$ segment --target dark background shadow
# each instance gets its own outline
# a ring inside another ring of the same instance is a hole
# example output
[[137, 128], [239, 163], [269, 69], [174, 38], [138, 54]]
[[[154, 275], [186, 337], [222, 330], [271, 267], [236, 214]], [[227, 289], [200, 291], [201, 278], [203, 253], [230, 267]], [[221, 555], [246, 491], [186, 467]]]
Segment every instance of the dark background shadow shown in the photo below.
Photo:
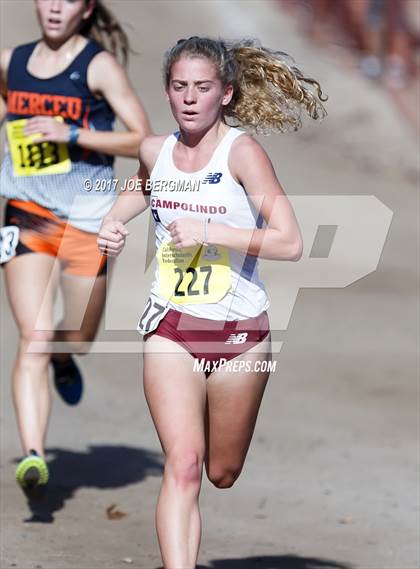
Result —
[[[352, 569], [351, 565], [335, 561], [318, 558], [303, 557], [294, 555], [279, 555], [277, 556], [259, 556], [243, 558], [227, 559], [218, 559], [212, 560], [210, 565], [198, 565], [196, 569]], [[162, 566], [156, 569], [163, 569]]]
[[54, 523], [54, 513], [63, 508], [67, 500], [71, 499], [76, 491], [81, 488], [97, 488], [102, 489], [119, 488], [140, 482], [148, 476], [160, 476], [163, 471], [163, 459], [161, 453], [144, 449], [124, 446], [98, 445], [91, 445], [87, 452], [77, 452], [55, 448], [50, 448], [46, 450], [47, 457], [53, 455], [52, 459], [48, 460], [50, 475], [50, 481], [44, 493], [38, 496], [28, 497], [28, 503], [32, 516], [24, 521], [28, 523]]

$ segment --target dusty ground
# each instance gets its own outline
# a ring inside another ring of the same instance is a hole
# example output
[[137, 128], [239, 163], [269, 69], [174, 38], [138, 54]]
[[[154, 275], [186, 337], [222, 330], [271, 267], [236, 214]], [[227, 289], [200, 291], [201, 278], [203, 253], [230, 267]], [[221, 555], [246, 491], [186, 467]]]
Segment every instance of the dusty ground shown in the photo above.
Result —
[[[298, 134], [264, 139], [282, 182], [290, 195], [374, 195], [395, 213], [377, 270], [346, 288], [307, 288], [300, 291], [288, 328], [274, 333], [275, 341], [284, 342], [267, 392], [244, 473], [233, 489], [218, 492], [205, 481], [201, 500], [204, 530], [200, 561], [207, 569], [319, 569], [324, 568], [417, 569], [420, 561], [417, 539], [419, 527], [418, 316], [418, 200], [416, 187], [418, 142], [389, 99], [379, 90], [303, 40], [277, 4], [262, 1], [184, 2], [112, 1], [121, 19], [132, 24], [131, 38], [139, 54], [131, 59], [131, 74], [158, 132], [168, 132], [173, 126], [160, 86], [160, 65], [163, 51], [180, 37], [201, 34], [230, 37], [257, 36], [266, 44], [293, 54], [298, 62], [322, 83], [330, 97], [328, 120]], [[156, 569], [160, 563], [153, 525], [154, 505], [160, 482], [162, 458], [141, 391], [141, 353], [134, 329], [137, 315], [146, 297], [150, 274], [143, 276], [146, 220], [134, 221], [128, 249], [119, 262], [110, 291], [105, 328], [93, 353], [81, 362], [88, 382], [85, 397], [78, 409], [68, 409], [55, 397], [48, 444], [52, 479], [48, 499], [37, 506], [27, 504], [14, 481], [14, 468], [20, 452], [10, 397], [9, 377], [16, 344], [15, 328], [2, 290], [1, 303], [1, 364], [2, 386], [1, 493], [2, 567], [57, 569], [115, 569], [126, 566]], [[16, 45], [37, 36], [31, 2], [1, 0], [2, 45]], [[272, 300], [271, 317], [276, 323], [283, 291], [281, 267], [266, 263], [263, 270]], [[134, 162], [120, 160], [117, 173], [122, 177], [134, 171]], [[117, 520], [108, 520], [105, 510], [112, 505], [127, 515]]]

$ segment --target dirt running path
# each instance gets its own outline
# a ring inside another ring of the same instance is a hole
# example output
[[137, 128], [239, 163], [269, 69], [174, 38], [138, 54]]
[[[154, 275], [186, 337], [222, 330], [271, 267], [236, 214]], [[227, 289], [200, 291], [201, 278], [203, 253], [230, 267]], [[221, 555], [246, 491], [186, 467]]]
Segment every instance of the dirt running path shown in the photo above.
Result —
[[[117, 1], [111, 2], [122, 21], [132, 25], [131, 37], [138, 55], [132, 58], [130, 70], [157, 132], [168, 132], [174, 127], [161, 87], [160, 70], [163, 51], [181, 37], [204, 34], [230, 37], [257, 36], [267, 45], [292, 53], [301, 66], [320, 81], [330, 97], [328, 119], [321, 125], [312, 125], [299, 134], [263, 139], [287, 192], [293, 195], [374, 195], [395, 213], [377, 271], [346, 288], [301, 289], [287, 330], [273, 333], [276, 341], [284, 343], [265, 398], [245, 471], [232, 491], [217, 491], [204, 481], [202, 500], [204, 535], [201, 553], [201, 565], [216, 569], [314, 569], [339, 567], [413, 569], [419, 566], [419, 551], [415, 543], [419, 525], [417, 334], [418, 216], [416, 141], [385, 95], [361, 78], [344, 71], [300, 37], [276, 2], [252, 1]], [[160, 563], [153, 525], [154, 505], [160, 482], [162, 458], [141, 390], [141, 357], [134, 325], [146, 298], [150, 272], [144, 277], [144, 253], [147, 228], [146, 218], [132, 223], [129, 246], [117, 266], [110, 292], [105, 331], [100, 336], [95, 352], [81, 362], [88, 383], [85, 397], [78, 409], [68, 409], [55, 397], [48, 443], [52, 481], [48, 500], [31, 511], [14, 481], [15, 462], [20, 455], [10, 396], [9, 377], [16, 344], [15, 328], [2, 290], [1, 303], [1, 365], [2, 385], [1, 492], [2, 568], [35, 569], [116, 569], [128, 566], [144, 569], [156, 569]], [[31, 41], [37, 34], [31, 1], [1, 0], [2, 46]], [[271, 316], [275, 322], [282, 291], [282, 272], [272, 264], [265, 264], [263, 270], [272, 300]], [[118, 173], [122, 178], [136, 170], [133, 161], [118, 161]], [[113, 504], [126, 516], [109, 521], [105, 510]]]

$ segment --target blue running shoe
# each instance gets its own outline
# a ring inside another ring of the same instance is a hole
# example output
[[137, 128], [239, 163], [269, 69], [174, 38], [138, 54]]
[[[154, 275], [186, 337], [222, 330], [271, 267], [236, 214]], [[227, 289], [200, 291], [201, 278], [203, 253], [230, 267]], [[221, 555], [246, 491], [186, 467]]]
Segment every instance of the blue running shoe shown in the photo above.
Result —
[[83, 391], [83, 383], [82, 376], [76, 364], [71, 356], [66, 361], [62, 362], [55, 360], [51, 357], [51, 361], [54, 371], [54, 383], [57, 391], [63, 400], [69, 405], [77, 405], [81, 399]]

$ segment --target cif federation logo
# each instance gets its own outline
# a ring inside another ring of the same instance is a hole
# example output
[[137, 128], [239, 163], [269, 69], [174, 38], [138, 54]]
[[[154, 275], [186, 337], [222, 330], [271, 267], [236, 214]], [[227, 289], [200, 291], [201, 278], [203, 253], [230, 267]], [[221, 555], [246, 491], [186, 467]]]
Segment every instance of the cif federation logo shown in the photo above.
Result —
[[211, 245], [207, 247], [203, 256], [203, 259], [210, 260], [216, 260], [220, 258], [220, 255], [216, 246]]
[[216, 172], [214, 173], [210, 173], [204, 178], [203, 183], [204, 184], [208, 183], [211, 184], [218, 184], [220, 181], [223, 174], [220, 172]]

